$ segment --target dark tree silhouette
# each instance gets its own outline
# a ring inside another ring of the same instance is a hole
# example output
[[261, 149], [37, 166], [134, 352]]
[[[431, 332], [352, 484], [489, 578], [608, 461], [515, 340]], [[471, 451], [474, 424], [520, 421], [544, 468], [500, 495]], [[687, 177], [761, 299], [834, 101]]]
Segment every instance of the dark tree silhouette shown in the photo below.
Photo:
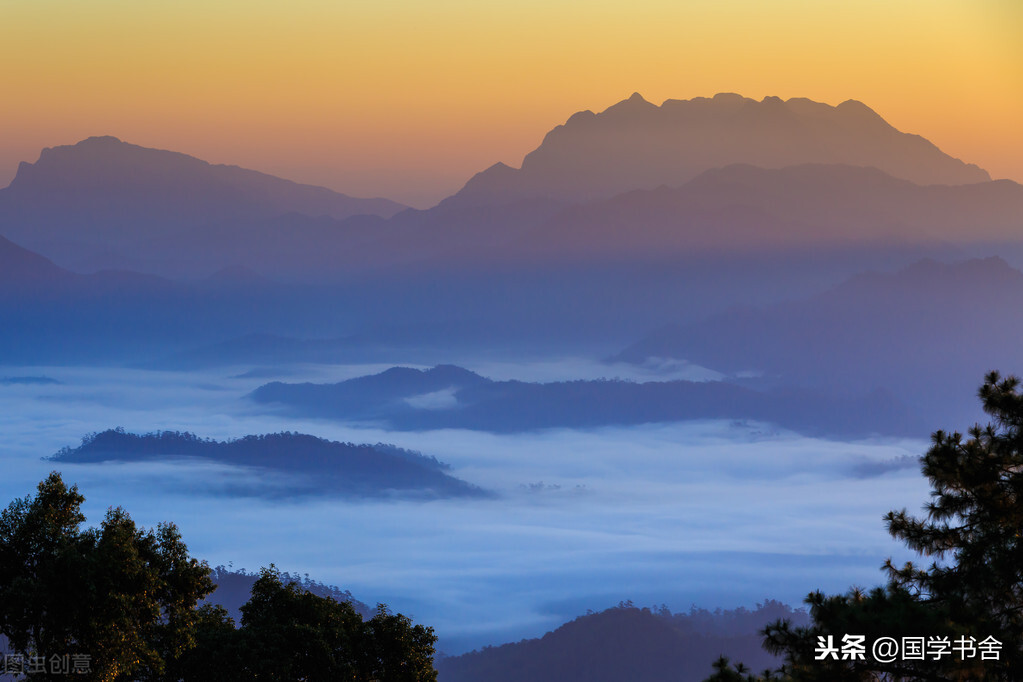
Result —
[[37, 672], [24, 668], [30, 680], [65, 680], [70, 672], [50, 664], [50, 657], [83, 657], [85, 665], [73, 672], [77, 680], [130, 681], [236, 680], [390, 682], [435, 682], [433, 631], [379, 605], [376, 614], [366, 621], [351, 603], [315, 595], [306, 589], [316, 583], [297, 584], [273, 567], [263, 569], [251, 588], [251, 598], [241, 609], [241, 628], [237, 628], [224, 606], [196, 604], [214, 589], [209, 565], [190, 557], [174, 524], [161, 524], [154, 530], [138, 529], [123, 508], [110, 509], [100, 527], [83, 530], [82, 497], [76, 486], [68, 488], [57, 471], [39, 484], [37, 496], [15, 500], [0, 515], [0, 632], [18, 655], [47, 661]]
[[[80, 509], [84, 498], [75, 486], [68, 488], [56, 471], [39, 484], [37, 496], [15, 500], [0, 515], [0, 632], [8, 637], [14, 650], [39, 657], [87, 656], [92, 680], [162, 679], [168, 664], [195, 644], [196, 603], [213, 590], [208, 564], [191, 558], [174, 524], [161, 524], [154, 530], [138, 529], [124, 509], [110, 509], [99, 528], [82, 529], [85, 518]], [[29, 679], [66, 679], [66, 674], [53, 675], [53, 665], [47, 665], [45, 672], [30, 672]]]
[[[889, 558], [884, 565], [889, 582], [866, 593], [854, 589], [844, 595], [826, 596], [818, 591], [807, 596], [813, 624], [797, 628], [782, 620], [766, 627], [764, 647], [786, 658], [781, 669], [755, 676], [720, 659], [710, 680], [779, 680], [835, 682], [872, 680], [985, 681], [1007, 682], [1023, 678], [1023, 399], [1020, 378], [990, 372], [978, 394], [992, 421], [986, 426], [975, 425], [967, 433], [936, 431], [926, 454], [921, 459], [923, 473], [932, 483], [931, 499], [921, 519], [904, 510], [890, 512], [884, 517], [890, 534], [932, 562], [926, 568], [912, 562], [898, 568]], [[924, 638], [925, 642], [946, 642], [948, 654], [936, 657], [928, 647], [922, 660], [902, 652], [891, 661], [877, 660], [870, 644], [881, 637], [891, 637], [901, 643], [903, 637]], [[840, 648], [843, 635], [863, 635], [867, 653], [862, 659], [828, 655], [821, 660], [823, 638]], [[966, 648], [970, 640], [975, 643], [972, 651]]]
[[373, 618], [365, 621], [350, 603], [314, 595], [293, 582], [285, 583], [279, 570], [272, 566], [262, 570], [252, 589], [251, 599], [242, 607], [241, 627], [236, 629], [233, 621], [222, 607], [206, 606], [201, 609], [197, 634], [198, 646], [182, 658], [175, 670], [175, 679], [205, 681], [213, 677], [224, 682], [251, 680], [291, 681], [296, 680], [369, 682], [435, 682], [437, 675], [433, 667], [435, 637], [432, 628], [412, 624], [410, 619], [400, 614], [392, 614], [381, 604]]

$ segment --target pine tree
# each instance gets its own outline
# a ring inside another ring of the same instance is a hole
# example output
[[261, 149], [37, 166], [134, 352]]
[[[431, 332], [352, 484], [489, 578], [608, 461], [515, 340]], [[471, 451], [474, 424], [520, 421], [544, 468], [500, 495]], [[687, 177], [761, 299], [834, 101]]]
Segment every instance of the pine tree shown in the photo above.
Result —
[[[897, 568], [889, 558], [883, 565], [889, 582], [868, 592], [853, 589], [844, 595], [827, 596], [817, 591], [806, 598], [813, 624], [798, 629], [781, 620], [765, 628], [765, 648], [785, 658], [780, 669], [744, 679], [807, 682], [913, 681], [960, 682], [967, 680], [1007, 682], [1023, 679], [1023, 429], [1023, 396], [1018, 378], [990, 372], [978, 394], [991, 421], [987, 426], [974, 425], [967, 433], [936, 431], [926, 454], [921, 459], [922, 471], [933, 487], [924, 518], [915, 517], [905, 510], [889, 512], [884, 518], [889, 532], [931, 562], [926, 568], [912, 562]], [[907, 658], [904, 651], [891, 662], [874, 658], [871, 643], [885, 636], [903, 644], [905, 637], [948, 643], [950, 656]], [[830, 646], [840, 648], [846, 635], [862, 636], [867, 649], [863, 658], [821, 654]], [[988, 642], [997, 655], [984, 656], [981, 648], [971, 656], [956, 652], [956, 642]], [[724, 661], [719, 661], [711, 680], [738, 679]]]

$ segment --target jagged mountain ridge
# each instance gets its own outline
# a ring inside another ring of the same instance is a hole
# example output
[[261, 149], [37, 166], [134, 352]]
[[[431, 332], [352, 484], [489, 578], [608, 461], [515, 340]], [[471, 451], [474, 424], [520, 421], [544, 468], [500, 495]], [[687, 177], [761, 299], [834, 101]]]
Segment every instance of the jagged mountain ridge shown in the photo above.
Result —
[[984, 171], [947, 156], [926, 140], [897, 131], [866, 106], [851, 100], [835, 107], [802, 99], [756, 101], [733, 94], [653, 105], [636, 95], [598, 114], [583, 111], [551, 131], [518, 171], [507, 167], [475, 176], [462, 191], [430, 210], [343, 217], [323, 201], [342, 196], [233, 167], [215, 166], [182, 154], [141, 148], [110, 138], [92, 138], [72, 146], [45, 150], [36, 164], [23, 164], [12, 186], [0, 192], [0, 233], [74, 271], [133, 270], [174, 278], [202, 278], [228, 268], [284, 281], [333, 282], [455, 271], [488, 271], [494, 265], [555, 267], [580, 260], [642, 261], [714, 250], [727, 252], [865, 243], [932, 244], [936, 241], [1015, 241], [1023, 234], [1023, 187], [1010, 181], [991, 182]]
[[498, 205], [527, 197], [554, 197], [569, 203], [590, 201], [632, 190], [684, 184], [705, 170], [740, 163], [772, 168], [808, 163], [841, 164], [876, 167], [893, 176], [921, 184], [966, 184], [991, 180], [986, 171], [948, 156], [923, 137], [900, 132], [867, 106], [852, 99], [833, 107], [804, 98], [765, 97], [761, 102], [730, 93], [688, 100], [667, 100], [659, 107], [635, 94], [600, 113], [580, 111], [548, 133], [540, 146], [525, 157], [519, 170], [500, 163], [474, 176], [449, 202]]

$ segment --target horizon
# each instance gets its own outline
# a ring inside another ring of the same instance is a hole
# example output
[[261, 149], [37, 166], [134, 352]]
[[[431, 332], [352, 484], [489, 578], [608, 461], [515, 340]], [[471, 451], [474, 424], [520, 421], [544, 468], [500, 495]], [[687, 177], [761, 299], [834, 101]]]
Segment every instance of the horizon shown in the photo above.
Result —
[[460, 1], [429, 9], [409, 2], [339, 8], [308, 0], [285, 12], [269, 5], [241, 9], [227, 0], [211, 7], [129, 8], [108, 0], [84, 8], [59, 0], [57, 9], [26, 4], [0, 9], [0, 58], [24, 66], [3, 76], [8, 105], [0, 114], [0, 125], [19, 134], [0, 141], [0, 186], [7, 186], [21, 161], [33, 162], [42, 148], [74, 143], [91, 136], [111, 135], [140, 146], [181, 152], [217, 164], [235, 165], [361, 197], [384, 197], [423, 209], [456, 192], [470, 177], [500, 161], [516, 168], [548, 131], [580, 110], [600, 111], [636, 92], [652, 103], [732, 92], [754, 99], [803, 97], [834, 106], [848, 99], [860, 100], [900, 131], [924, 136], [950, 156], [984, 168], [995, 178], [1023, 181], [1023, 137], [1016, 123], [1023, 118], [1023, 55], [1012, 30], [1023, 18], [1022, 9], [1005, 1], [932, 3], [926, 16], [908, 1], [856, 8], [788, 2], [765, 7], [747, 0], [679, 8], [651, 0], [625, 7], [582, 8], [567, 0], [551, 4], [479, 8]]
[[[254, 168], [248, 168], [235, 163], [225, 162], [212, 162], [207, 159], [190, 154], [187, 155], [215, 166], [221, 166], [245, 168], [268, 174], [282, 179], [306, 185], [324, 187], [340, 193], [362, 199], [385, 199], [395, 201], [417, 209], [425, 209], [432, 208], [444, 199], [449, 197], [461, 190], [472, 177], [490, 168], [490, 166], [475, 171], [460, 184], [449, 192], [427, 202], [418, 204], [405, 202], [390, 196], [377, 195], [369, 196], [362, 196], [354, 195], [339, 188], [299, 181], [292, 178], [278, 175]], [[51, 145], [41, 148], [39, 153], [34, 160], [26, 159], [18, 162], [18, 168], [24, 163], [33, 164], [37, 162], [44, 151], [57, 147], [73, 147], [90, 140], [105, 139], [110, 139], [129, 146], [179, 153], [185, 153], [175, 149], [161, 149], [148, 147], [119, 137], [116, 135], [106, 134], [104, 135], [91, 135], [67, 144]], [[637, 91], [631, 95], [617, 102], [610, 107], [632, 100], [637, 96], [642, 100], [652, 104], [659, 108], [669, 101], [681, 101], [672, 97], [658, 104], [647, 99]], [[1013, 178], [1001, 178], [992, 173], [986, 168], [972, 162], [968, 159], [963, 159], [949, 155], [952, 159], [960, 161], [968, 165], [974, 165], [991, 175], [991, 180], [1009, 179], [1015, 182], [1021, 181]], [[710, 99], [719, 95], [737, 95], [761, 103], [776, 97], [768, 95], [758, 100], [746, 97], [740, 93], [715, 93], [715, 95], [707, 97], [694, 97], [689, 99]], [[834, 104], [825, 102], [820, 103], [835, 108], [848, 102], [854, 102], [862, 104], [883, 118], [880, 114], [866, 103], [853, 99], [848, 99]], [[503, 165], [516, 169], [520, 169], [522, 165], [522, 160], [516, 166], [502, 161], [490, 165]], [[781, 100], [787, 103], [792, 100], [809, 99], [809, 98], [794, 97]], [[575, 113], [591, 112], [599, 114], [603, 113], [606, 109], [594, 112], [590, 110], [581, 110]], [[13, 181], [17, 171], [15, 172], [3, 187], [8, 187]], [[914, 134], [910, 131], [898, 130], [902, 133]], [[934, 145], [944, 153], [948, 153], [938, 145]], [[558, 124], [552, 128], [563, 126]], [[530, 152], [525, 152], [524, 157]]]

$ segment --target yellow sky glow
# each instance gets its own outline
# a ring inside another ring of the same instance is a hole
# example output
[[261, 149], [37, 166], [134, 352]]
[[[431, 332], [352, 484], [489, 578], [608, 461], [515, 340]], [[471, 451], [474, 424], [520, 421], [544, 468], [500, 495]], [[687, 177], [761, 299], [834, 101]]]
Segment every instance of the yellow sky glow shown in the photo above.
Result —
[[852, 98], [865, 102], [901, 130], [924, 135], [948, 153], [987, 168], [996, 177], [1023, 179], [1023, 5], [1015, 0], [896, 0], [849, 3], [830, 0], [736, 0], [658, 1], [529, 0], [513, 3], [297, 0], [290, 3], [180, 0], [175, 3], [133, 0], [4, 0], [0, 12], [0, 186], [10, 180], [19, 160], [36, 160], [41, 147], [72, 143], [90, 135], [111, 134], [134, 143], [186, 152], [214, 162], [238, 164], [358, 195], [382, 195], [424, 207], [457, 189], [469, 176], [499, 160], [516, 166], [548, 130], [580, 109], [600, 110], [638, 91], [654, 103], [731, 91], [759, 99], [767, 95], [807, 97], [833, 104]]

